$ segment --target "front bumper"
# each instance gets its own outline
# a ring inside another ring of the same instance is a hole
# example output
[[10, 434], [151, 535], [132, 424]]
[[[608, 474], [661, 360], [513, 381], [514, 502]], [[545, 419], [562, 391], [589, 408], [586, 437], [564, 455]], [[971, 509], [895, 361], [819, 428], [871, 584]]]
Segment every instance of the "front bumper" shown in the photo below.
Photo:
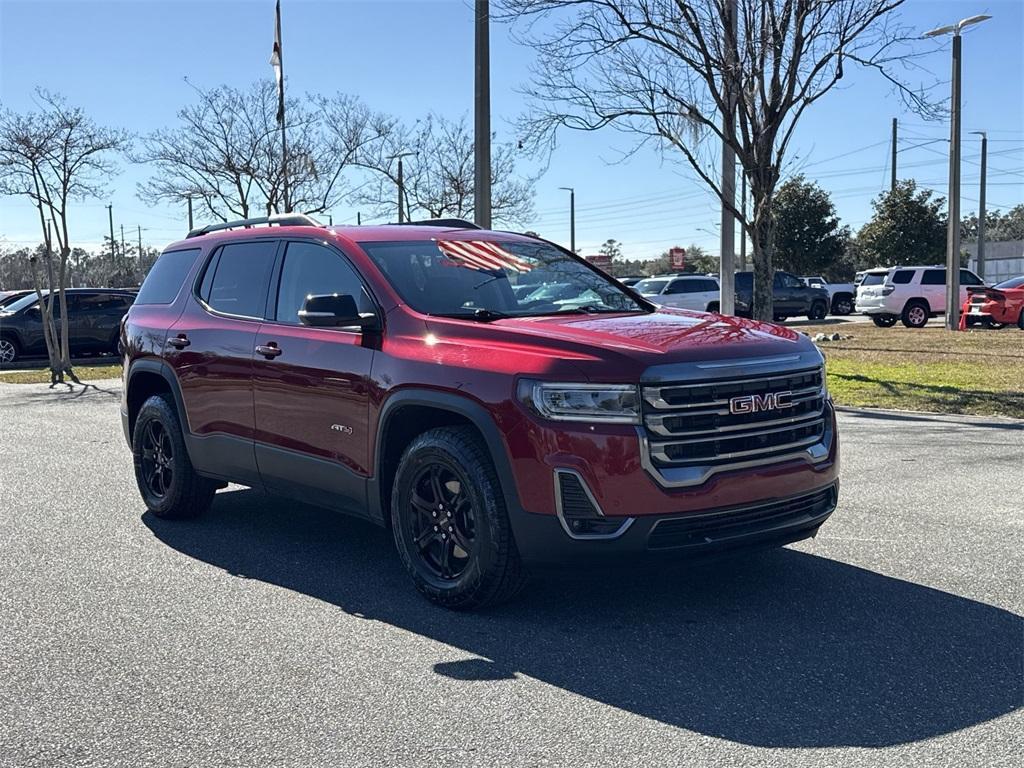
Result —
[[558, 564], [630, 559], [659, 560], [693, 560], [735, 551], [776, 547], [813, 536], [835, 509], [838, 500], [839, 482], [835, 482], [814, 491], [752, 504], [699, 512], [637, 517], [616, 538], [604, 540], [583, 540], [570, 538], [563, 530], [558, 519], [551, 516], [525, 513], [512, 516], [513, 530], [520, 553], [527, 562], [542, 564]]

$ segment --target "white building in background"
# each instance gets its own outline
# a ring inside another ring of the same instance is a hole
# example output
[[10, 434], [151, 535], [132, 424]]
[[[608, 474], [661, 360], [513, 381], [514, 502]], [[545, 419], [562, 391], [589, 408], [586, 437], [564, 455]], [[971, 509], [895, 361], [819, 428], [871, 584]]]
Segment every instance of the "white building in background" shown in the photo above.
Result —
[[[1012, 277], [1024, 275], [1024, 240], [985, 242], [985, 268], [984, 281], [989, 284], [996, 284]], [[977, 266], [977, 242], [964, 243], [964, 247], [970, 254], [969, 268], [980, 275]]]

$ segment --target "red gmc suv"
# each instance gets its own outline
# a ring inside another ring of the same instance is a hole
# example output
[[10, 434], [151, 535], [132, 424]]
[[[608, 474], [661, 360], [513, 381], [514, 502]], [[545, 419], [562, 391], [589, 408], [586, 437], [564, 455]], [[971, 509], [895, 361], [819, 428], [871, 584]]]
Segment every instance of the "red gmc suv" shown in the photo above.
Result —
[[506, 599], [518, 589], [530, 564], [635, 556], [688, 556], [729, 549], [780, 545], [813, 535], [837, 505], [838, 441], [821, 355], [808, 338], [785, 328], [714, 314], [657, 308], [576, 256], [540, 238], [480, 229], [458, 219], [372, 227], [323, 227], [304, 216], [288, 215], [200, 228], [166, 249], [153, 268], [123, 324], [124, 384], [122, 418], [143, 500], [154, 516], [189, 517], [208, 509], [216, 489], [231, 481], [366, 518], [391, 529], [399, 555], [418, 589], [433, 602], [461, 609]]

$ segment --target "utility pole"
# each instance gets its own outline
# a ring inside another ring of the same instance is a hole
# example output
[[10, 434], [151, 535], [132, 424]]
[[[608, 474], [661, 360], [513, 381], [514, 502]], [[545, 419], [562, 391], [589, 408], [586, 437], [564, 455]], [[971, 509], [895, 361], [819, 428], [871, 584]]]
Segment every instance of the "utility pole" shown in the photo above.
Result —
[[361, 212], [357, 211], [357, 226], [361, 226]]
[[189, 231], [193, 230], [193, 213], [192, 198], [190, 194], [187, 198], [188, 225]]
[[141, 225], [137, 225], [138, 227], [138, 253], [139, 267], [141, 268], [143, 265], [143, 253], [141, 231]]
[[898, 125], [898, 118], [892, 118], [891, 155], [891, 178], [890, 191], [894, 191], [897, 181], [897, 147]]
[[124, 225], [120, 225], [121, 237], [121, 247], [122, 261], [127, 262], [125, 242]]
[[403, 162], [401, 155], [398, 159], [397, 181], [398, 191], [398, 223], [400, 224], [404, 222], [404, 209], [403, 205], [404, 187]]
[[[723, 140], [721, 163], [721, 192], [722, 196], [720, 246], [720, 313], [732, 316], [735, 312], [735, 224], [733, 210], [735, 203], [735, 152], [727, 140]], [[723, 136], [729, 137], [734, 134], [735, 101], [734, 90], [736, 86], [737, 67], [736, 59], [737, 19], [737, 0], [729, 0], [724, 9], [726, 14], [725, 25], [726, 64], [728, 72], [724, 80], [727, 108], [722, 117]]]
[[[740, 250], [739, 271], [746, 271], [746, 249], [747, 239], [745, 226], [741, 223], [740, 228]], [[744, 222], [746, 221], [747, 204], [747, 183], [745, 171], [742, 168], [740, 173], [741, 181], [741, 215]]]
[[976, 262], [976, 269], [978, 276], [984, 280], [985, 276], [986, 195], [987, 161], [987, 134], [983, 131], [974, 131], [973, 134], [980, 134], [982, 138], [981, 149], [981, 161], [978, 222], [978, 236]]
[[280, 0], [277, 1], [275, 11], [275, 44], [271, 60], [271, 64], [275, 70], [278, 88], [278, 104], [277, 121], [280, 127], [282, 152], [281, 165], [283, 192], [283, 213], [290, 212], [287, 141], [286, 136], [285, 101], [284, 87], [285, 83], [283, 65], [283, 46], [281, 28]]
[[959, 330], [960, 300], [959, 269], [960, 263], [960, 228], [961, 224], [960, 205], [961, 123], [961, 37], [957, 29], [957, 34], [953, 37], [950, 152], [947, 236], [947, 254], [946, 309], [945, 320], [947, 330]]
[[111, 254], [111, 264], [112, 268], [116, 269], [116, 252], [114, 236], [114, 228], [112, 214], [112, 204], [108, 204], [107, 208], [108, 210], [110, 232]]
[[328, 214], [329, 222], [329, 226], [333, 226], [333, 218], [332, 214]]
[[960, 311], [960, 284], [959, 279], [960, 257], [960, 234], [961, 220], [960, 209], [961, 71], [961, 32], [965, 27], [985, 21], [992, 16], [978, 15], [961, 20], [955, 24], [925, 32], [925, 37], [936, 37], [952, 33], [952, 85], [950, 105], [951, 116], [950, 137], [946, 270], [947, 274], [945, 326], [947, 330], [958, 330]]
[[482, 228], [491, 229], [491, 138], [490, 113], [489, 11], [489, 0], [475, 0], [475, 118], [474, 133], [475, 167], [474, 202], [475, 223]]
[[575, 220], [575, 193], [573, 187], [560, 187], [559, 189], [571, 192], [570, 193], [570, 249], [574, 255], [576, 251]]

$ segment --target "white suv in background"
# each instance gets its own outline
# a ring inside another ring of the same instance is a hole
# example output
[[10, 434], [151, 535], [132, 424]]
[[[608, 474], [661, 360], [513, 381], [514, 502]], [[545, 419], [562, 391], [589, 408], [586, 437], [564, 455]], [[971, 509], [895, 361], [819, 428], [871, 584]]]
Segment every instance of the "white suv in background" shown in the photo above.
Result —
[[[922, 328], [930, 318], [946, 312], [946, 268], [939, 266], [919, 266], [869, 270], [864, 273], [864, 279], [858, 286], [856, 298], [856, 310], [869, 316], [878, 327], [892, 327], [899, 319], [907, 328]], [[970, 270], [960, 268], [960, 307], [967, 298], [967, 286], [981, 286], [985, 283]]]
[[720, 305], [720, 288], [718, 280], [713, 276], [693, 275], [683, 276], [658, 276], [639, 281], [631, 287], [652, 302], [663, 306], [701, 311], [718, 312]]

